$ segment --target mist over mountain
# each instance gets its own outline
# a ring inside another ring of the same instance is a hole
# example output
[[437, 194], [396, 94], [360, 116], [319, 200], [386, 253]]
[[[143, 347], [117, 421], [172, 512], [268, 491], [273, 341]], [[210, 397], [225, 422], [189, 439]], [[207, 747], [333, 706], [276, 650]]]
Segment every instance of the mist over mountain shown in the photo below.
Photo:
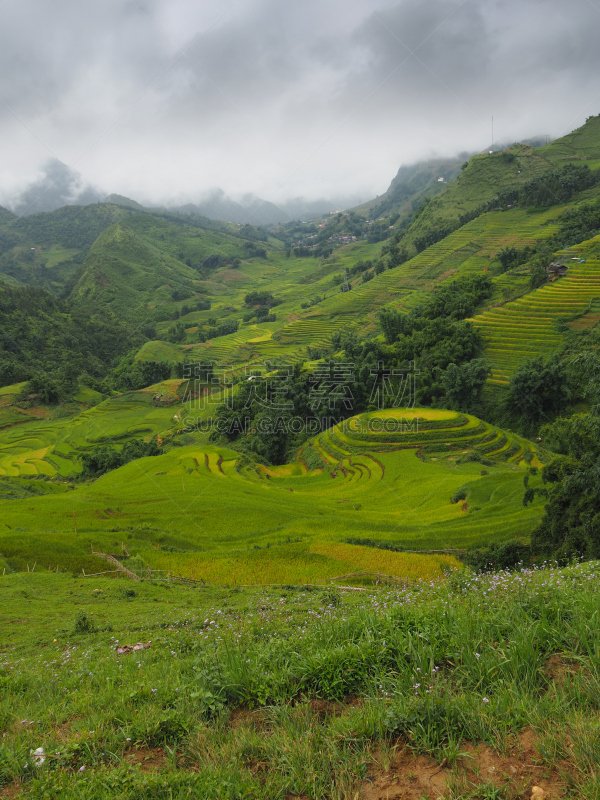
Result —
[[92, 186], [85, 183], [81, 176], [57, 159], [53, 158], [47, 161], [43, 168], [41, 177], [30, 184], [11, 202], [7, 204], [17, 216], [27, 216], [35, 213], [52, 211], [66, 205], [87, 205], [97, 202], [102, 199]]
[[46, 162], [39, 178], [29, 184], [6, 202], [6, 206], [19, 216], [27, 216], [41, 212], [50, 212], [67, 205], [87, 205], [102, 201], [142, 210], [150, 207], [195, 214], [217, 220], [242, 224], [268, 225], [277, 224], [299, 218], [312, 218], [342, 208], [346, 208], [357, 202], [357, 197], [329, 200], [298, 197], [277, 205], [248, 192], [235, 200], [218, 187], [207, 192], [201, 189], [198, 193], [199, 200], [180, 204], [169, 202], [157, 203], [143, 203], [117, 193], [105, 194], [85, 181], [82, 176], [57, 159], [51, 159]]
[[247, 223], [259, 225], [281, 223], [289, 220], [288, 215], [271, 202], [263, 200], [251, 194], [244, 195], [238, 202], [227, 196], [223, 190], [215, 189], [197, 203], [189, 203], [179, 206], [171, 206], [170, 209], [187, 213], [192, 213], [218, 220], [243, 224]]

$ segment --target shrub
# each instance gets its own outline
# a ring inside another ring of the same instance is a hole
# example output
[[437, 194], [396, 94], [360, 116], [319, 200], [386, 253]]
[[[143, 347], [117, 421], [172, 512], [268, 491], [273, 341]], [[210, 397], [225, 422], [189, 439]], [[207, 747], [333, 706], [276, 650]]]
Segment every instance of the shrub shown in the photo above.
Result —
[[77, 613], [74, 624], [74, 633], [79, 634], [88, 634], [96, 632], [96, 627], [94, 623], [90, 618], [85, 611], [82, 610]]

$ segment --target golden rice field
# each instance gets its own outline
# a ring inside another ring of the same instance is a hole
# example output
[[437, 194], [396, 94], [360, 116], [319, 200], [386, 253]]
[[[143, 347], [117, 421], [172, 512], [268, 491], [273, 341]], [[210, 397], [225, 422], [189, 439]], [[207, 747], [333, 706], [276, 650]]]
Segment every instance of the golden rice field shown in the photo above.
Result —
[[233, 586], [269, 584], [316, 584], [329, 581], [335, 578], [363, 572], [383, 575], [410, 581], [439, 579], [452, 570], [461, 569], [461, 563], [451, 555], [431, 555], [393, 552], [374, 548], [335, 542], [325, 543], [314, 542], [309, 544], [299, 543], [273, 546], [256, 550], [240, 551], [236, 554], [206, 554], [202, 553], [186, 554], [168, 553], [155, 550], [147, 551], [139, 554], [153, 570], [164, 570], [210, 584]]

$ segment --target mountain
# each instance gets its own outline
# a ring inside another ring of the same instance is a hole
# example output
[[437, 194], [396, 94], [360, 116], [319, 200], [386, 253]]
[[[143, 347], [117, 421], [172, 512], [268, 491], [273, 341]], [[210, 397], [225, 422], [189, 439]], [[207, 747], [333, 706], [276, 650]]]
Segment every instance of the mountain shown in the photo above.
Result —
[[66, 205], [86, 205], [97, 202], [101, 199], [97, 192], [90, 185], [86, 185], [79, 174], [57, 159], [51, 159], [44, 165], [42, 177], [31, 183], [12, 204], [14, 213], [20, 216], [26, 216], [46, 211], [52, 211]]
[[0, 225], [4, 225], [6, 223], [10, 222], [15, 219], [16, 219], [16, 215], [8, 209], [4, 207], [0, 206]]
[[95, 203], [88, 206], [64, 206], [53, 211], [20, 217], [11, 214], [0, 230], [0, 277], [17, 283], [40, 286], [59, 293], [63, 292], [66, 284], [80, 266], [88, 250], [103, 230], [120, 220], [132, 215], [133, 211], [113, 205]]
[[72, 302], [112, 310], [118, 318], [132, 321], [156, 319], [156, 309], [172, 305], [172, 293], [177, 289], [182, 296], [193, 296], [193, 282], [199, 275], [189, 266], [146, 242], [123, 224], [118, 223], [108, 228], [98, 237], [82, 265], [81, 274], [71, 294]]
[[[582, 127], [544, 146], [533, 147], [525, 143], [516, 143], [502, 151], [484, 152], [471, 157], [461, 168], [460, 174], [435, 197], [418, 209], [416, 220], [410, 229], [405, 243], [409, 246], [418, 240], [431, 244], [461, 226], [468, 219], [473, 219], [482, 214], [487, 205], [500, 196], [506, 198], [503, 202], [504, 207], [511, 207], [514, 202], [511, 197], [534, 179], [541, 179], [569, 164], [585, 163], [600, 158], [600, 117], [590, 117]], [[541, 205], [548, 206], [560, 203], [555, 197], [550, 197]]]
[[162, 217], [151, 214], [134, 214], [107, 228], [98, 236], [82, 264], [70, 298], [75, 304], [90, 304], [111, 310], [120, 318], [138, 322], [167, 320], [178, 317], [177, 308], [180, 301], [190, 298], [193, 305], [195, 293], [202, 292], [201, 283], [216, 270], [266, 252], [252, 241], [218, 231], [209, 231], [191, 225], [181, 218]]
[[146, 210], [144, 206], [140, 204], [136, 201], [124, 196], [117, 194], [110, 194], [105, 198], [104, 202], [107, 203], [124, 207], [128, 208], [132, 208], [138, 210]]
[[54, 375], [53, 379], [39, 387], [51, 402], [56, 402], [55, 396], [61, 386], [73, 389], [82, 374], [103, 378], [115, 358], [133, 347], [138, 347], [145, 341], [140, 332], [126, 325], [101, 307], [92, 309], [80, 307], [52, 295], [37, 287], [10, 287], [0, 281], [0, 385], [8, 385], [27, 380], [36, 375]]
[[381, 196], [355, 207], [353, 211], [373, 219], [383, 216], [395, 216], [410, 209], [411, 205], [425, 196], [433, 196], [443, 191], [451, 181], [460, 174], [461, 166], [469, 155], [465, 153], [455, 158], [445, 159], [432, 159], [418, 162], [414, 164], [401, 166], [386, 192]]
[[199, 215], [214, 219], [241, 224], [264, 225], [276, 224], [287, 221], [289, 218], [287, 214], [271, 202], [262, 200], [251, 194], [247, 194], [238, 202], [233, 200], [222, 191], [217, 189], [197, 204], [190, 203], [175, 207], [171, 210]]

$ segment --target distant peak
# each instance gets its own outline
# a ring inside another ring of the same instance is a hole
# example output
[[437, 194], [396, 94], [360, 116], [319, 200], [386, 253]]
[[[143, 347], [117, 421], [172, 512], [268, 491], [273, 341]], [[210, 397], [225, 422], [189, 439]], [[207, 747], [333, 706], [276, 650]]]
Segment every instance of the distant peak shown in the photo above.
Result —
[[116, 205], [142, 210], [144, 207], [136, 201], [124, 196], [114, 193], [107, 196], [104, 202]]

